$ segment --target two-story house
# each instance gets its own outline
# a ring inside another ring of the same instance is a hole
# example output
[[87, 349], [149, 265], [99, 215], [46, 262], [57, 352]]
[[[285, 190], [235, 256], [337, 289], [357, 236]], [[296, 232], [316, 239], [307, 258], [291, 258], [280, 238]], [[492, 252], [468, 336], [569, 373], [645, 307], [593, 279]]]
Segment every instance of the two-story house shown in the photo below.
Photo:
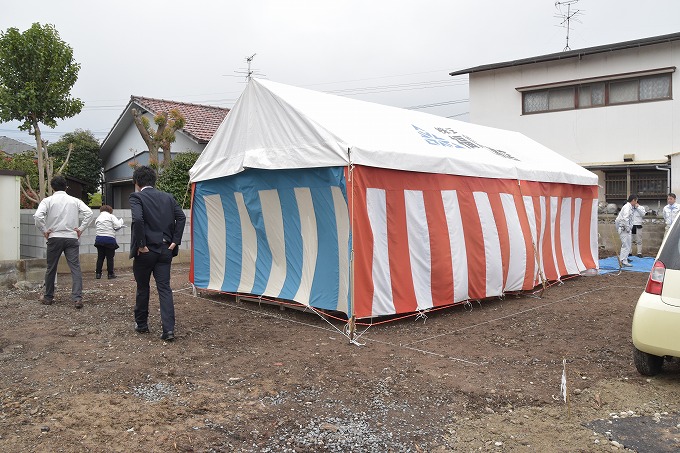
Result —
[[475, 123], [521, 132], [598, 174], [600, 181], [600, 199], [621, 204], [630, 193], [638, 193], [642, 203], [656, 206], [665, 204], [665, 195], [670, 191], [680, 192], [680, 159], [675, 159], [680, 151], [680, 101], [673, 96], [673, 87], [678, 85], [677, 67], [680, 63], [680, 33], [665, 35], [473, 67], [451, 72], [452, 76], [469, 74], [470, 121]]

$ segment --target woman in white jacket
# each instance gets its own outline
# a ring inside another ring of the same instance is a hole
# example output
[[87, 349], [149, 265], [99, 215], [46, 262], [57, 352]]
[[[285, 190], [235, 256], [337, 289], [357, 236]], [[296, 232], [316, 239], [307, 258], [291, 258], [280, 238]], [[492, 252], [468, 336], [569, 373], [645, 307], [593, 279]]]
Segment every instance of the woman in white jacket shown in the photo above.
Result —
[[94, 244], [98, 251], [98, 255], [96, 265], [96, 280], [101, 278], [104, 259], [106, 257], [107, 265], [108, 278], [113, 279], [117, 277], [114, 271], [114, 262], [115, 250], [119, 248], [116, 239], [116, 231], [124, 227], [123, 218], [117, 218], [112, 214], [113, 208], [107, 204], [100, 207], [100, 214], [95, 221], [96, 229], [96, 236]]

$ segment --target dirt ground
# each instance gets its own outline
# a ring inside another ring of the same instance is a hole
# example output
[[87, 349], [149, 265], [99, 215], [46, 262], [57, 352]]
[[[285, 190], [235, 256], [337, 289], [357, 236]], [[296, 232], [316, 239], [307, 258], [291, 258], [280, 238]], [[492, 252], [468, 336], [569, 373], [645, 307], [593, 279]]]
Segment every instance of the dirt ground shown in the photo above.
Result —
[[[637, 273], [574, 278], [549, 288], [540, 298], [528, 295], [481, 302], [372, 326], [359, 326], [355, 345], [342, 334], [342, 324], [307, 312], [242, 301], [226, 295], [192, 294], [187, 266], [174, 266], [172, 279], [177, 316], [176, 341], [161, 341], [157, 297], [152, 293], [151, 334], [137, 334], [133, 329], [134, 280], [130, 272], [122, 271], [118, 280], [95, 280], [93, 274], [85, 277], [85, 308], [76, 311], [69, 300], [70, 275], [62, 274], [54, 306], [39, 305], [37, 291], [11, 289], [0, 291], [0, 451], [7, 452], [169, 452], [447, 452], [451, 451], [592, 452], [630, 449], [649, 453], [680, 450], [680, 363], [668, 361], [662, 374], [651, 379], [638, 374], [632, 362], [630, 332], [632, 312], [648, 275]], [[569, 405], [559, 397], [564, 358], [566, 362]]]

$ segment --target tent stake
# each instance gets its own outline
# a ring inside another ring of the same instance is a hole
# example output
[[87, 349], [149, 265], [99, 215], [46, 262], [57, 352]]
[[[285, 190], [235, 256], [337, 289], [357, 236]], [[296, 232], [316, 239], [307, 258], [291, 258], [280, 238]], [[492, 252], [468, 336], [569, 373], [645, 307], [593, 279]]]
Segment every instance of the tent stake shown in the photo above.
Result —
[[355, 338], [356, 328], [356, 319], [354, 315], [352, 315], [349, 320], [348, 322], [349, 330], [349, 337], [350, 343], [353, 343]]

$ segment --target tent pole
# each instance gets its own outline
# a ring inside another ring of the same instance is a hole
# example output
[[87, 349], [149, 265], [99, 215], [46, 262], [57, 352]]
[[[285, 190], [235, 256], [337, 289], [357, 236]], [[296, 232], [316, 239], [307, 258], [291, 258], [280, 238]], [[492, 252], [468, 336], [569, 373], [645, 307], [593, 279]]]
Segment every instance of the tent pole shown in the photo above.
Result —
[[542, 288], [540, 293], [539, 298], [542, 298], [543, 294], [543, 293], [547, 288], [547, 283], [543, 273], [536, 248], [534, 241], [532, 241], [532, 246], [534, 250], [534, 256], [538, 266], [538, 271], [539, 277], [541, 281]]
[[348, 325], [350, 343], [354, 342], [355, 334], [356, 332], [354, 302], [354, 250], [353, 246], [354, 224], [354, 198], [355, 200], [354, 186], [353, 167], [350, 148], [348, 148], [348, 174], [350, 181], [351, 189], [350, 224], [350, 273], [349, 277], [350, 303], [350, 309]]
[[[542, 264], [541, 260], [540, 260], [535, 242], [534, 242], [532, 238], [532, 246], [534, 254], [534, 258], [537, 266], [538, 266], [538, 273], [541, 283], [542, 288], [540, 293], [539, 298], [542, 298], [544, 292], [547, 288], [547, 282], [543, 273]], [[517, 179], [517, 183], [520, 195], [523, 199], [522, 187], [521, 184], [521, 180]], [[538, 236], [538, 230], [537, 232], [537, 238]]]

